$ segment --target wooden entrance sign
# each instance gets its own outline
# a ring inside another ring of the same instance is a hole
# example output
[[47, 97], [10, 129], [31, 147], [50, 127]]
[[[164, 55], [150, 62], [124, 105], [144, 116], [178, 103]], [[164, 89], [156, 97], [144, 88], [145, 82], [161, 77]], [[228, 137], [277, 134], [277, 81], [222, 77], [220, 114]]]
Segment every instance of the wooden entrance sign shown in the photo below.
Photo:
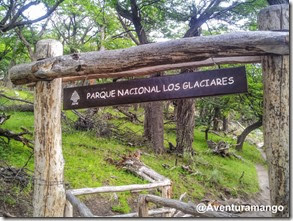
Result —
[[159, 77], [144, 79], [140, 79], [111, 83], [69, 88], [64, 89], [64, 110], [115, 105], [165, 100], [184, 98], [199, 97], [221, 95], [247, 92], [247, 84], [245, 67], [243, 65], [242, 67], [204, 71], [192, 73], [185, 73], [177, 75]]

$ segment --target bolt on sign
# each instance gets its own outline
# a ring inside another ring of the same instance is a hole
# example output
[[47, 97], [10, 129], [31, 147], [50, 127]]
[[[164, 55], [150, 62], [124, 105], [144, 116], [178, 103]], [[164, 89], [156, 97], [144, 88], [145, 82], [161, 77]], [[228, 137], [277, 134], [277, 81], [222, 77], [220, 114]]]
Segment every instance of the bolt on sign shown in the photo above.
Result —
[[179, 74], [177, 75], [157, 77], [143, 79], [139, 79], [110, 83], [87, 86], [67, 88], [64, 89], [64, 110], [115, 105], [156, 101], [176, 99], [198, 97], [232, 94], [247, 92], [247, 83], [245, 67], [243, 65], [242, 67], [222, 69]]

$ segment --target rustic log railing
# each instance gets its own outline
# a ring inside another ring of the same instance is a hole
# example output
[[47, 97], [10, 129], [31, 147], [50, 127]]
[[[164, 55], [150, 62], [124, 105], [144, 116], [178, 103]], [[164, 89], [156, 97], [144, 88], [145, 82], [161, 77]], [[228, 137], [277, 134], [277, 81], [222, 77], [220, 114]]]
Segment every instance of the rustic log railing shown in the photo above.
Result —
[[174, 208], [183, 212], [187, 214], [189, 214], [196, 217], [239, 217], [236, 215], [231, 213], [216, 211], [208, 211], [202, 212], [198, 210], [195, 204], [189, 202], [189, 203], [182, 202], [178, 200], [170, 199], [165, 198], [153, 195], [141, 195], [139, 196], [138, 205], [138, 213], [139, 217], [147, 217], [149, 216], [148, 203], [151, 202], [161, 206], [172, 208]]
[[[158, 173], [150, 168], [146, 166], [140, 161], [136, 159], [130, 159], [123, 163], [128, 171], [129, 170], [139, 176], [152, 183], [144, 184], [137, 184], [118, 186], [106, 186], [94, 188], [87, 188], [67, 190], [66, 193], [66, 197], [67, 201], [64, 215], [67, 217], [73, 217], [73, 207], [75, 207], [79, 212], [81, 216], [86, 217], [96, 217], [91, 212], [87, 206], [79, 200], [76, 196], [92, 194], [101, 193], [112, 193], [128, 191], [137, 191], [150, 190], [160, 188], [161, 190], [162, 197], [166, 198], [170, 198], [171, 194], [172, 182], [167, 178]], [[149, 215], [160, 214], [167, 217], [172, 210], [169, 208], [161, 208], [155, 210], [149, 211]], [[138, 216], [138, 213], [131, 213], [130, 214], [118, 215], [113, 216], [115, 217], [133, 217]]]

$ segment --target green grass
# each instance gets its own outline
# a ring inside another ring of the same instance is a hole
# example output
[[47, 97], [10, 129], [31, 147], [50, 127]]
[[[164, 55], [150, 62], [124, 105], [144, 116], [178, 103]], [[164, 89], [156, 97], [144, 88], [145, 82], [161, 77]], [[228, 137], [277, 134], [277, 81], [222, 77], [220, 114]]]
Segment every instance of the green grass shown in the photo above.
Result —
[[[33, 102], [33, 93], [32, 91], [18, 90], [9, 89], [4, 87], [0, 86], [0, 92], [5, 94], [6, 96], [21, 99], [26, 100], [32, 102]], [[14, 104], [14, 105], [21, 104], [25, 104], [19, 101], [16, 101], [10, 100], [6, 98], [0, 96], [0, 106], [3, 105], [8, 106]]]
[[[147, 165], [158, 172], [172, 180], [173, 184], [173, 198], [178, 198], [182, 193], [188, 192], [188, 200], [200, 200], [208, 195], [211, 199], [219, 197], [221, 192], [228, 192], [233, 197], [251, 196], [259, 191], [257, 174], [255, 168], [255, 164], [266, 164], [259, 152], [255, 147], [245, 143], [243, 148], [243, 152], [237, 154], [242, 155], [243, 161], [235, 158], [225, 158], [212, 154], [207, 147], [201, 127], [195, 129], [193, 147], [196, 153], [193, 159], [187, 156], [183, 158], [177, 159], [177, 167], [174, 167], [176, 159], [174, 155], [165, 154], [161, 155], [156, 155], [146, 147], [140, 147], [149, 154], [142, 156], [142, 161]], [[145, 183], [147, 182], [121, 169], [117, 168], [106, 161], [107, 157], [116, 160], [121, 159], [121, 155], [133, 152], [139, 147], [130, 147], [113, 138], [106, 138], [96, 137], [95, 132], [81, 132], [67, 127], [63, 132], [63, 153], [65, 161], [65, 181], [73, 188], [96, 187], [107, 185], [123, 185], [139, 183]], [[0, 155], [1, 159], [17, 167], [22, 167], [26, 162], [30, 154], [30, 149], [15, 141], [11, 141], [7, 146], [0, 141]], [[33, 113], [25, 112], [8, 112], [11, 118], [0, 127], [19, 132], [22, 125], [33, 132]], [[125, 120], [123, 115], [116, 110], [108, 107], [102, 110], [113, 115], [111, 123], [117, 126], [122, 130], [126, 130], [135, 132], [139, 135], [143, 134], [143, 124], [135, 124]], [[130, 195], [129, 191], [124, 193], [119, 193], [119, 203], [112, 207], [113, 211], [124, 213], [130, 212], [130, 208], [126, 200]], [[174, 145], [176, 140], [174, 124], [165, 124], [165, 146], [171, 141]], [[227, 137], [224, 138], [210, 133], [208, 138], [216, 142], [222, 140], [235, 144], [234, 140]], [[180, 167], [183, 165], [189, 165], [195, 173], [189, 174]], [[70, 111], [66, 111], [66, 116], [75, 121], [78, 118]], [[20, 92], [22, 98], [29, 98], [31, 93], [24, 92]], [[33, 170], [33, 158], [28, 165], [29, 170]], [[165, 169], [161, 164], [167, 164], [173, 169]], [[140, 120], [143, 120], [142, 109], [138, 113]], [[241, 182], [238, 180], [244, 172]], [[8, 90], [8, 94], [13, 93]]]

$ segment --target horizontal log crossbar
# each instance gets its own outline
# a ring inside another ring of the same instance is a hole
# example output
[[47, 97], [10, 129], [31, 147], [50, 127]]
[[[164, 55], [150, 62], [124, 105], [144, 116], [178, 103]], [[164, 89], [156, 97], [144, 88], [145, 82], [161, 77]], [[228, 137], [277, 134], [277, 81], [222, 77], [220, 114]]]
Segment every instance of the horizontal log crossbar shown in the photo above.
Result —
[[116, 192], [133, 191], [151, 189], [161, 187], [170, 186], [171, 184], [170, 180], [163, 180], [165, 181], [160, 181], [152, 183], [146, 184], [138, 184], [119, 186], [106, 186], [94, 188], [86, 188], [69, 190], [70, 193], [76, 196], [81, 195], [93, 194], [98, 193], [107, 193]]
[[[151, 210], [148, 211], [148, 215], [151, 216], [161, 214], [168, 213], [172, 212], [172, 209], [168, 208], [165, 208], [164, 207], [160, 208]], [[106, 217], [113, 218], [111, 217], [116, 218], [121, 218], [134, 217], [138, 217], [138, 212], [134, 212], [136, 213], [121, 214], [121, 215], [108, 216]]]
[[[75, 77], [89, 77], [94, 74], [96, 78], [106, 78], [145, 75], [156, 70], [155, 68], [159, 67], [161, 71], [168, 70], [170, 65], [202, 61], [211, 58], [246, 56], [285, 55], [289, 55], [289, 32], [254, 31], [254, 32], [238, 32], [220, 35], [187, 38], [143, 45], [138, 46], [125, 49], [91, 52], [74, 54], [50, 58], [30, 63], [15, 66], [10, 69], [11, 79], [13, 83], [17, 85], [35, 82], [42, 80], [51, 80], [56, 78]], [[140, 69], [152, 67], [155, 70], [147, 71], [142, 71]], [[136, 73], [137, 68], [141, 72]], [[129, 72], [128, 74], [123, 72]]]
[[[141, 68], [134, 70], [120, 72], [112, 73], [108, 74], [111, 76], [120, 77], [128, 77], [148, 75], [156, 73], [163, 71], [176, 70], [176, 69], [193, 68], [204, 67], [225, 64], [245, 64], [260, 63], [261, 61], [261, 56], [243, 56], [239, 57], [235, 57], [213, 58], [209, 58], [207, 59], [202, 61], [188, 62], [176, 64], [156, 65], [156, 66]], [[96, 79], [101, 78], [101, 74], [95, 74], [91, 75], [85, 76], [65, 77], [62, 79], [63, 83], [68, 82], [72, 82], [80, 80], [85, 80]], [[36, 83], [33, 83], [33, 87], [34, 85]]]

